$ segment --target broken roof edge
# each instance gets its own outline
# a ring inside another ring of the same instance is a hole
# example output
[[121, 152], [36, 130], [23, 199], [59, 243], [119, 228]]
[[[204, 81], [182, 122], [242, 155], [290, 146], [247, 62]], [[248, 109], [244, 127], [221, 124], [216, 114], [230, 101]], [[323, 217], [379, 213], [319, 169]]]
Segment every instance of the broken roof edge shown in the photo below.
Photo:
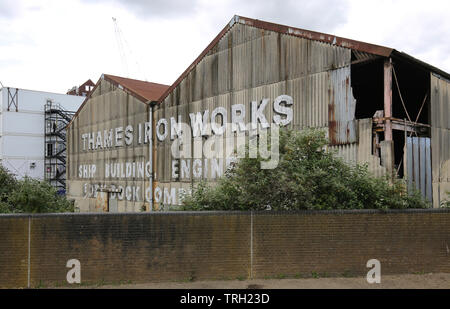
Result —
[[208, 45], [202, 52], [191, 64], [178, 78], [163, 94], [157, 101], [159, 105], [181, 82], [190, 72], [207, 54], [222, 38], [233, 26], [235, 23], [235, 19], [240, 16], [235, 15], [231, 20], [219, 33]]
[[404, 52], [397, 51], [396, 49], [374, 44], [353, 40], [332, 35], [298, 28], [285, 26], [263, 21], [251, 19], [244, 17], [236, 16], [232, 19], [240, 23], [281, 33], [284, 33], [322, 42], [372, 54], [384, 57], [397, 57], [414, 63], [422, 67], [438, 74], [450, 80], [450, 74], [442, 70], [416, 58]]
[[394, 49], [391, 56], [395, 59], [396, 58], [403, 60], [407, 62], [410, 62], [420, 67], [425, 70], [429, 70], [429, 71], [438, 75], [448, 80], [450, 80], [450, 74], [421, 60], [414, 57], [404, 52], [401, 52]]
[[158, 100], [159, 105], [181, 82], [189, 73], [207, 54], [222, 38], [233, 26], [237, 23], [283, 34], [295, 36], [322, 42], [346, 48], [353, 49], [381, 56], [385, 57], [389, 57], [393, 50], [392, 48], [372, 44], [353, 40], [347, 39], [332, 35], [278, 24], [273, 23], [236, 15], [234, 15], [230, 21], [219, 33], [193, 62], [166, 91]]
[[117, 80], [117, 78], [130, 80], [134, 81], [143, 82], [160, 86], [170, 87], [167, 85], [150, 82], [147, 82], [139, 80], [127, 78], [109, 74], [102, 74], [92, 90], [86, 97], [74, 115], [69, 123], [67, 124], [66, 129], [70, 127], [72, 123], [78, 116], [80, 112], [100, 84], [103, 79], [111, 83], [118, 88], [133, 96], [143, 103], [149, 105], [149, 103], [154, 101], [158, 99], [148, 99], [137, 93], [132, 89], [125, 86]]
[[352, 49], [384, 57], [389, 57], [393, 50], [392, 48], [349, 39], [329, 34], [283, 25], [250, 18], [237, 16], [234, 17], [238, 23], [251, 26], [262, 29], [308, 39], [346, 48]]
[[388, 47], [345, 38], [329, 34], [297, 28], [250, 18], [237, 15], [234, 15], [230, 21], [193, 62], [163, 94], [157, 101], [159, 105], [181, 82], [190, 72], [208, 53], [222, 38], [234, 25], [238, 23], [262, 29], [279, 33], [308, 39], [325, 43], [332, 45], [368, 53], [387, 58], [392, 56], [396, 56], [410, 61], [424, 68], [443, 76], [450, 80], [449, 74], [437, 68], [407, 54]]

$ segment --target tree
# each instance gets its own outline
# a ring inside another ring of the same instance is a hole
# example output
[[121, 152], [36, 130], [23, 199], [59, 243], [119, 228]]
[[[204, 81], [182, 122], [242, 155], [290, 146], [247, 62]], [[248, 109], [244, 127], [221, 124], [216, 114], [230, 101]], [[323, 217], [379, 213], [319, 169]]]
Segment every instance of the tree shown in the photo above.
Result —
[[328, 141], [323, 130], [309, 129], [302, 131], [283, 129], [280, 132], [279, 148], [280, 156], [278, 167], [274, 169], [260, 169], [261, 158], [243, 158], [221, 178], [213, 185], [201, 182], [196, 186], [191, 195], [184, 198], [183, 205], [183, 210], [262, 210], [266, 209], [279, 210], [322, 209], [384, 209], [425, 208], [430, 205], [416, 192], [408, 194], [404, 183], [400, 180], [396, 180], [392, 183], [383, 178], [377, 178], [369, 172], [367, 166], [358, 164], [349, 165], [332, 153], [327, 149]]
[[4, 167], [0, 166], [0, 213], [38, 213], [61, 212], [74, 212], [74, 205], [63, 196], [58, 196], [56, 189], [47, 182], [26, 177], [22, 180], [16, 180]]

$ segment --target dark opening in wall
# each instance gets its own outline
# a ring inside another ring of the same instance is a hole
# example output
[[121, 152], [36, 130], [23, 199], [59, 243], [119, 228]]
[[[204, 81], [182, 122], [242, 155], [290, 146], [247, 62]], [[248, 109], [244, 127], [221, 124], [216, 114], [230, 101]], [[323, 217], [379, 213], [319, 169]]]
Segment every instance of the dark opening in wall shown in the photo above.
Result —
[[[429, 92], [430, 86], [430, 73], [413, 62], [407, 59], [399, 58], [393, 58], [392, 87], [392, 117], [395, 118], [423, 124], [430, 124], [430, 96]], [[351, 79], [352, 83], [353, 95], [356, 100], [356, 104], [355, 119], [372, 118], [377, 111], [384, 110], [384, 62], [387, 58], [375, 58], [368, 55], [352, 54]], [[394, 144], [394, 165], [395, 171], [401, 179], [404, 175], [403, 161], [405, 140], [405, 133], [403, 128], [398, 127], [392, 131], [392, 136]], [[429, 130], [423, 127], [421, 129], [417, 129], [417, 136], [430, 136]], [[375, 141], [372, 146], [374, 155], [380, 155], [380, 151], [377, 151]], [[379, 141], [385, 140], [383, 132], [378, 132]], [[416, 136], [416, 133], [407, 132], [407, 136]]]
[[357, 119], [372, 118], [376, 111], [384, 109], [384, 95], [383, 91], [384, 87], [383, 76], [383, 63], [382, 59], [377, 59], [375, 60], [369, 60], [368, 62], [356, 63], [351, 66], [351, 82], [353, 91], [353, 95], [356, 100], [356, 105], [355, 118]]
[[[429, 71], [420, 68], [416, 65], [400, 59], [393, 59], [393, 67], [395, 71], [392, 74], [392, 90], [393, 102], [392, 106], [394, 118], [409, 119], [402, 103], [401, 96], [412, 123], [416, 121], [419, 123], [428, 124], [430, 123], [429, 114], [430, 96], [429, 92], [430, 86], [430, 75]], [[399, 90], [396, 82], [395, 77], [396, 75], [400, 91]], [[417, 117], [422, 106], [422, 103], [423, 107], [418, 118]]]
[[[430, 75], [429, 71], [423, 70], [413, 63], [400, 59], [393, 59], [392, 86], [392, 109], [394, 118], [404, 119], [419, 123], [426, 124], [430, 123], [429, 115], [430, 101]], [[394, 155], [395, 167], [400, 178], [404, 177], [403, 163], [405, 139], [405, 135], [404, 131], [397, 130], [393, 130], [394, 150]], [[407, 136], [430, 136], [430, 131], [423, 128], [417, 128], [417, 133], [407, 132]]]
[[404, 163], [403, 158], [404, 154], [405, 136], [404, 131], [394, 130], [393, 130], [394, 152], [394, 167], [398, 177], [403, 179], [404, 173], [404, 169], [403, 167]]

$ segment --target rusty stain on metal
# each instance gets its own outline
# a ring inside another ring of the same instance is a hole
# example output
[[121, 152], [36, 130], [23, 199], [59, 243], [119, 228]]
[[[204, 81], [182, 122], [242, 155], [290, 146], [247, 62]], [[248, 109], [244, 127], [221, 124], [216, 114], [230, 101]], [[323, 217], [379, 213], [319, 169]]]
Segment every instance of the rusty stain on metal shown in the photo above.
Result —
[[447, 198], [446, 191], [450, 191], [450, 103], [450, 81], [435, 74], [430, 74], [431, 83], [430, 84], [431, 94], [430, 98], [431, 112], [431, 148], [433, 152], [431, 156], [432, 160], [432, 173], [433, 203], [434, 207], [439, 207], [439, 202]]
[[98, 192], [96, 200], [96, 207], [97, 209], [101, 209], [104, 212], [108, 212], [109, 210], [108, 204], [109, 195], [108, 197], [108, 192]]
[[332, 89], [328, 109], [329, 107], [329, 120], [328, 124], [329, 128], [329, 137], [331, 145], [346, 144], [356, 142], [355, 110], [356, 105], [356, 101], [353, 97], [350, 79], [350, 67], [346, 67], [334, 70], [329, 73], [330, 77], [330, 86]]
[[239, 21], [251, 26], [268, 30], [287, 34], [319, 41], [325, 42], [333, 45], [333, 41], [335, 45], [336, 45], [361, 51], [386, 57], [390, 55], [393, 49], [386, 47], [363, 42], [352, 40], [318, 32], [306, 30], [258, 20], [251, 19], [246, 17], [239, 16]]
[[150, 82], [133, 79], [117, 76], [104, 74], [104, 79], [108, 80], [113, 84], [117, 86], [122, 85], [126, 91], [135, 96], [139, 99], [144, 102], [157, 100], [170, 86], [166, 85]]
[[209, 52], [223, 37], [229, 30], [237, 24], [246, 25], [264, 30], [276, 32], [326, 43], [337, 46], [343, 47], [381, 56], [387, 57], [392, 53], [393, 49], [386, 47], [358, 41], [342, 38], [332, 35], [306, 30], [282, 25], [249, 18], [235, 15], [232, 19], [193, 62], [180, 76], [164, 93], [159, 99], [159, 104], [174, 90], [189, 73]]
[[91, 98], [93, 94], [99, 86], [102, 80], [106, 80], [116, 87], [121, 89], [140, 100], [141, 102], [146, 103], [149, 101], [156, 101], [164, 92], [170, 86], [161, 84], [149, 82], [138, 80], [117, 76], [107, 74], [103, 74], [93, 89], [82, 103], [72, 119], [68, 124], [66, 128], [69, 128], [74, 120], [77, 118], [79, 113], [83, 108], [87, 101]]
[[334, 99], [335, 101], [334, 94], [334, 89], [329, 88], [329, 93], [328, 116], [329, 135], [329, 139], [332, 146], [333, 145], [337, 144], [336, 135], [337, 131], [336, 128], [337, 126], [335, 118], [335, 106]]
[[[330, 148], [337, 149], [342, 156], [360, 162], [369, 161], [372, 170], [381, 175], [386, 173], [386, 167], [380, 164], [380, 158], [372, 155], [372, 145], [373, 123], [371, 118], [366, 121], [355, 119], [356, 102], [353, 96], [351, 76], [352, 63], [356, 61], [370, 61], [392, 55], [392, 49], [313, 32], [235, 16], [232, 20], [172, 85], [163, 90], [155, 109], [153, 121], [153, 129], [157, 119], [181, 116], [183, 120], [189, 121], [189, 114], [222, 107], [229, 111], [234, 104], [242, 104], [249, 111], [251, 101], [266, 98], [274, 98], [282, 94], [288, 94], [295, 99], [295, 107], [293, 111], [292, 127], [296, 129], [312, 127], [329, 129]], [[82, 114], [88, 118], [90, 112], [91, 122], [102, 121], [102, 110], [96, 106], [106, 106], [105, 102], [117, 103], [122, 102], [148, 102], [134, 86], [134, 82], [128, 82], [106, 74], [104, 82], [108, 84], [107, 91], [111, 91], [120, 86], [123, 91], [117, 91], [111, 96], [102, 92], [102, 98], [94, 97]], [[152, 187], [190, 188], [196, 180], [172, 178], [171, 169], [170, 139], [163, 141], [156, 141], [153, 145], [153, 169], [155, 173]], [[444, 101], [437, 94], [430, 100], [442, 109], [431, 114], [433, 125], [439, 128], [433, 128], [433, 148], [443, 152], [437, 163], [446, 166], [448, 154], [439, 149], [439, 142], [449, 136], [447, 128], [440, 128], [438, 124], [446, 126], [449, 122], [444, 119], [447, 109]], [[129, 103], [136, 112], [136, 122], [144, 113], [140, 103]], [[111, 119], [129, 112], [120, 105], [121, 110], [108, 115]], [[274, 111], [270, 107], [264, 112], [267, 119], [272, 119]], [[155, 210], [164, 206], [165, 200], [155, 203]], [[85, 120], [81, 117], [76, 122], [77, 127]], [[433, 85], [437, 89], [444, 91], [445, 86]], [[247, 113], [244, 121], [249, 122], [251, 113]], [[385, 119], [393, 120], [393, 118], [381, 116]], [[81, 159], [76, 157], [75, 165]], [[134, 93], [133, 98], [126, 93]], [[381, 119], [374, 119], [377, 123]], [[436, 165], [433, 161], [433, 170]], [[76, 173], [75, 168], [71, 173]], [[100, 87], [100, 81], [96, 86]]]
[[210, 51], [224, 36], [229, 30], [237, 24], [246, 25], [264, 30], [276, 32], [284, 34], [321, 42], [350, 49], [359, 52], [359, 57], [367, 59], [377, 57], [389, 57], [394, 54], [397, 57], [406, 57], [413, 60], [422, 65], [427, 65], [431, 69], [447, 76], [448, 74], [440, 70], [418, 60], [404, 53], [397, 52], [395, 49], [383, 46], [368, 43], [344, 38], [328, 34], [312, 31], [282, 25], [235, 15], [232, 19], [212, 41], [198, 57], [194, 61], [164, 93], [158, 100], [159, 104], [170, 94], [193, 69]]

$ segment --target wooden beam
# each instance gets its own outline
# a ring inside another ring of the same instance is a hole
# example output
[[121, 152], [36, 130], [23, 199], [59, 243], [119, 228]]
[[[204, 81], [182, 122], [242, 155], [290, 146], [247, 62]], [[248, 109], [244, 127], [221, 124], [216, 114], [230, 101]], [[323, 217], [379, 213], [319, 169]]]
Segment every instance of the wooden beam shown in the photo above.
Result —
[[366, 64], [372, 62], [381, 58], [380, 56], [375, 56], [373, 57], [367, 58], [355, 60], [351, 62], [351, 65], [357, 65]]
[[425, 124], [412, 122], [403, 120], [396, 118], [377, 117], [379, 118], [373, 118], [374, 127], [376, 132], [382, 132], [386, 130], [386, 124], [389, 120], [391, 125], [392, 130], [396, 130], [403, 131], [420, 133], [424, 131], [429, 130], [430, 126], [431, 125]]
[[384, 117], [387, 118], [385, 125], [385, 140], [390, 141], [393, 139], [392, 134], [392, 126], [390, 118], [392, 117], [392, 59], [390, 58], [384, 62]]

